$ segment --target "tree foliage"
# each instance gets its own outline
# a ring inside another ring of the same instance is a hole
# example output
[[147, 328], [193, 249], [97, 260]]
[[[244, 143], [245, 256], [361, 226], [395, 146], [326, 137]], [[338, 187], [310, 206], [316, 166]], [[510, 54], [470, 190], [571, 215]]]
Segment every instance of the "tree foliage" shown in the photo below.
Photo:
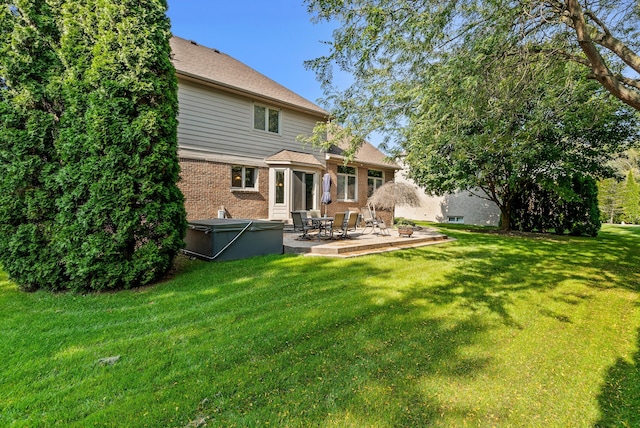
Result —
[[[611, 2], [467, 0], [454, 2], [393, 0], [307, 0], [309, 10], [318, 20], [329, 19], [339, 22], [327, 55], [308, 62], [322, 82], [336, 122], [344, 127], [340, 139], [355, 133], [350, 152], [354, 154], [363, 138], [374, 130], [396, 138], [406, 155], [410, 177], [425, 189], [438, 194], [457, 190], [480, 188], [501, 208], [503, 228], [509, 228], [512, 206], [525, 187], [538, 184], [546, 192], [570, 193], [570, 186], [562, 185], [575, 176], [586, 175], [599, 178], [610, 175], [605, 163], [613, 153], [626, 149], [631, 135], [636, 131], [633, 115], [640, 107], [639, 81], [621, 74], [625, 69], [640, 71], [640, 63], [635, 56], [638, 15], [637, 3], [628, 1]], [[354, 82], [344, 90], [332, 86], [335, 71], [351, 74]], [[615, 97], [632, 107], [613, 102]]]
[[640, 219], [632, 220], [633, 214], [629, 214], [637, 211], [634, 209], [636, 198], [634, 188], [640, 193], [640, 189], [635, 182], [635, 177], [640, 176], [640, 152], [636, 149], [630, 149], [615, 157], [610, 163], [615, 173], [614, 177], [601, 180], [598, 184], [599, 193], [598, 196], [600, 209], [602, 213], [602, 221], [611, 223], [632, 222], [640, 222]]
[[[55, 38], [40, 37], [39, 42], [47, 48], [48, 56], [39, 58], [44, 67], [56, 67], [50, 74], [55, 92], [45, 105], [59, 106], [59, 111], [49, 114], [50, 127], [38, 129], [46, 134], [48, 158], [38, 155], [47, 171], [47, 188], [42, 190], [43, 199], [47, 199], [47, 216], [51, 233], [43, 235], [33, 230], [37, 222], [19, 213], [31, 234], [46, 237], [28, 249], [23, 246], [26, 238], [20, 235], [15, 238], [15, 247], [25, 249], [25, 255], [5, 253], [11, 245], [3, 246], [2, 264], [22, 287], [83, 290], [98, 290], [142, 285], [157, 279], [169, 269], [171, 261], [181, 246], [186, 226], [183, 198], [176, 184], [179, 172], [177, 156], [177, 83], [174, 69], [170, 61], [169, 30], [165, 1], [68, 0], [64, 1], [15, 1], [15, 9], [5, 7], [6, 27], [16, 32], [20, 29], [18, 20], [30, 13], [32, 4], [52, 5], [49, 21], [58, 32]], [[47, 75], [37, 72], [30, 76], [18, 74], [3, 66], [9, 62], [1, 59], [10, 97], [4, 108], [17, 109], [22, 95], [21, 87], [30, 87]], [[41, 251], [49, 252], [49, 261], [59, 269], [46, 282], [15, 267], [21, 263], [42, 266], [34, 255]], [[6, 155], [5, 165], [31, 177], [39, 175], [32, 165], [17, 164], [15, 157]], [[17, 58], [23, 58], [30, 44], [14, 43], [5, 44], [5, 49]], [[14, 186], [5, 196], [8, 205], [18, 199], [21, 190]], [[7, 137], [19, 152], [30, 152], [24, 143], [14, 137]], [[43, 32], [40, 22], [28, 19], [26, 27]], [[8, 132], [17, 132], [21, 125], [17, 122], [6, 125]], [[25, 106], [26, 114], [33, 114], [34, 106]]]
[[620, 217], [623, 211], [624, 202], [622, 192], [621, 192], [619, 180], [615, 176], [598, 181], [598, 193], [599, 209], [600, 209], [603, 222], [618, 223], [621, 221]]
[[570, 177], [565, 177], [552, 188], [546, 188], [538, 183], [532, 182], [518, 193], [513, 204], [513, 214], [511, 218], [511, 228], [523, 231], [548, 232], [552, 230], [557, 234], [569, 233], [578, 236], [596, 236], [601, 226], [600, 215], [598, 204], [598, 190], [596, 182], [591, 176], [576, 174]]
[[59, 90], [59, 79], [63, 66], [54, 48], [59, 42], [60, 34], [56, 19], [55, 9], [50, 2], [33, 0], [29, 2], [15, 2], [21, 8], [11, 7], [5, 1], [0, 9], [0, 72], [3, 83], [0, 92], [0, 261], [5, 270], [27, 290], [39, 287], [58, 288], [65, 275], [54, 247], [56, 227], [56, 201], [60, 196], [60, 189], [56, 182], [60, 162], [56, 147], [59, 120], [63, 110]]
[[640, 224], [640, 186], [635, 179], [632, 171], [629, 171], [625, 183], [623, 191], [623, 203], [621, 220], [627, 223], [636, 224]]
[[[603, 1], [556, 0], [544, 1], [467, 0], [447, 2], [428, 0], [417, 2], [406, 0], [306, 0], [309, 11], [318, 21], [331, 20], [340, 24], [333, 34], [333, 40], [326, 43], [331, 48], [327, 55], [308, 62], [307, 66], [316, 71], [323, 84], [336, 121], [343, 125], [346, 133], [356, 133], [360, 138], [354, 140], [352, 151], [373, 130], [389, 132], [404, 127], [404, 117], [416, 104], [411, 88], [418, 88], [428, 71], [428, 65], [442, 61], [445, 55], [495, 33], [510, 35], [496, 51], [486, 51], [478, 43], [472, 55], [484, 55], [500, 61], [509, 53], [518, 53], [524, 49], [566, 61], [572, 61], [584, 67], [583, 71], [613, 95], [634, 108], [640, 111], [640, 81], [636, 78], [640, 70], [640, 57], [635, 53], [639, 47], [640, 9], [637, 2], [629, 0]], [[353, 84], [344, 90], [333, 87], [333, 78], [336, 70], [353, 76]]]
[[[473, 56], [478, 47], [471, 45], [451, 53], [451, 57], [429, 68], [429, 76], [421, 87], [420, 104], [409, 117], [401, 144], [409, 170], [409, 177], [432, 193], [441, 194], [463, 190], [481, 189], [501, 210], [501, 226], [507, 230], [513, 223], [511, 216], [515, 204], [528, 189], [538, 187], [553, 193], [571, 193], [570, 186], [563, 185], [575, 175], [608, 176], [611, 172], [607, 165], [610, 155], [628, 144], [635, 129], [634, 116], [596, 86], [595, 82], [581, 78], [576, 65], [531, 55], [529, 51], [507, 56], [499, 63], [488, 56]], [[488, 51], [506, 42], [499, 36], [494, 35], [475, 41]]]

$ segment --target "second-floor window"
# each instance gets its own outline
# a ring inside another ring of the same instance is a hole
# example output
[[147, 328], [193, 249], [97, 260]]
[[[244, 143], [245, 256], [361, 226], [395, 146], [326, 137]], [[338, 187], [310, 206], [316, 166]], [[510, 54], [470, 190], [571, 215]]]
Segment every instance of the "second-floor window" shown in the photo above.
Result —
[[231, 185], [232, 189], [255, 189], [256, 185], [257, 172], [255, 168], [251, 167], [239, 166], [232, 166], [232, 180]]
[[337, 200], [355, 201], [357, 192], [356, 183], [357, 183], [356, 168], [348, 166], [339, 165], [337, 171]]
[[280, 111], [276, 109], [264, 106], [258, 105], [254, 105], [254, 129], [259, 130], [267, 131], [276, 134], [280, 132]]

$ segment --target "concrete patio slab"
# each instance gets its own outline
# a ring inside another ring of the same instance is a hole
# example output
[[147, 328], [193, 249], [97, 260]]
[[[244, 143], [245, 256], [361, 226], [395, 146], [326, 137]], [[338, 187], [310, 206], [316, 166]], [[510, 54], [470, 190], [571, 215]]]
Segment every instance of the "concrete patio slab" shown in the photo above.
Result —
[[311, 239], [299, 239], [300, 233], [285, 229], [283, 240], [284, 252], [290, 254], [302, 254], [310, 256], [341, 257], [352, 257], [370, 254], [437, 244], [454, 241], [453, 239], [432, 229], [424, 228], [415, 231], [411, 237], [399, 236], [397, 230], [391, 229], [389, 235], [364, 234], [358, 231], [349, 234], [351, 239], [330, 240], [324, 239], [317, 239], [316, 235], [312, 235]]

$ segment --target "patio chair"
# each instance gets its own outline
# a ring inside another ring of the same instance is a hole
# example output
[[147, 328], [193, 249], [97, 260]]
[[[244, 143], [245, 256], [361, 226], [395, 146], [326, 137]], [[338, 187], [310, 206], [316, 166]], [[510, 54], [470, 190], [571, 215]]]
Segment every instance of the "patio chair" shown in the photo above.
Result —
[[321, 211], [319, 210], [311, 209], [313, 210], [309, 210], [309, 214], [311, 218], [320, 218], [321, 216]]
[[318, 229], [306, 219], [306, 212], [292, 211], [291, 214], [295, 231], [302, 232], [302, 235], [299, 236], [300, 239], [311, 239], [307, 232], [312, 231]]
[[382, 218], [378, 217], [377, 217], [376, 221], [378, 229], [379, 229], [379, 233], [383, 235], [388, 236], [390, 235], [390, 233], [387, 226], [385, 222]]
[[322, 229], [321, 224], [321, 223], [313, 221], [315, 217], [308, 211], [302, 210], [298, 212], [300, 212], [302, 219], [302, 221], [313, 229], [318, 229], [318, 230]]
[[[386, 224], [382, 218], [375, 215], [375, 210], [369, 203], [366, 207], [361, 208], [361, 212], [363, 216], [363, 220], [365, 224], [365, 228], [363, 230], [363, 234], [365, 231], [369, 226], [372, 229], [370, 233], [373, 233], [385, 235], [391, 235]], [[377, 233], [375, 232], [376, 228], [379, 229]]]
[[387, 236], [391, 236], [388, 228], [385, 222], [381, 217], [376, 215], [375, 208], [373, 205], [369, 204], [368, 205], [371, 211], [377, 227], [378, 227], [379, 233], [379, 234]]
[[334, 215], [334, 219], [333, 223], [331, 227], [331, 237], [333, 237], [335, 231], [339, 232], [337, 236], [338, 239], [345, 237], [346, 231], [345, 222], [346, 216], [346, 212], [339, 212]]
[[359, 213], [355, 211], [349, 211], [348, 214], [348, 218], [344, 226], [344, 232], [343, 237], [346, 238], [350, 238], [352, 237], [348, 235], [349, 231], [354, 231], [354, 233], [357, 229], [357, 225], [359, 218]]
[[356, 227], [362, 223], [362, 216], [359, 208], [354, 207], [350, 207], [347, 209], [347, 213], [350, 215], [355, 214], [357, 218], [356, 223]]
[[375, 229], [376, 225], [376, 220], [375, 220], [371, 211], [368, 206], [360, 208], [361, 216], [361, 222], [365, 224], [362, 233], [364, 234], [368, 233], [366, 231], [370, 226], [371, 230], [369, 233], [373, 233]]

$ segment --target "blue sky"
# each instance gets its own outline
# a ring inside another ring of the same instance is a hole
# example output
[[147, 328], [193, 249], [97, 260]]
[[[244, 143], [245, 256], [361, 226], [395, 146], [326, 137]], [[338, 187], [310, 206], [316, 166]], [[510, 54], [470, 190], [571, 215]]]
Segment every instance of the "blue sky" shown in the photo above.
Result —
[[301, 0], [168, 0], [169, 7], [168, 14], [172, 24], [172, 31], [175, 35], [221, 51], [235, 58], [302, 96], [317, 104], [323, 94], [314, 72], [305, 69], [303, 62], [328, 53], [328, 47], [320, 42], [331, 40], [332, 25], [328, 23], [312, 24], [310, 15]]

